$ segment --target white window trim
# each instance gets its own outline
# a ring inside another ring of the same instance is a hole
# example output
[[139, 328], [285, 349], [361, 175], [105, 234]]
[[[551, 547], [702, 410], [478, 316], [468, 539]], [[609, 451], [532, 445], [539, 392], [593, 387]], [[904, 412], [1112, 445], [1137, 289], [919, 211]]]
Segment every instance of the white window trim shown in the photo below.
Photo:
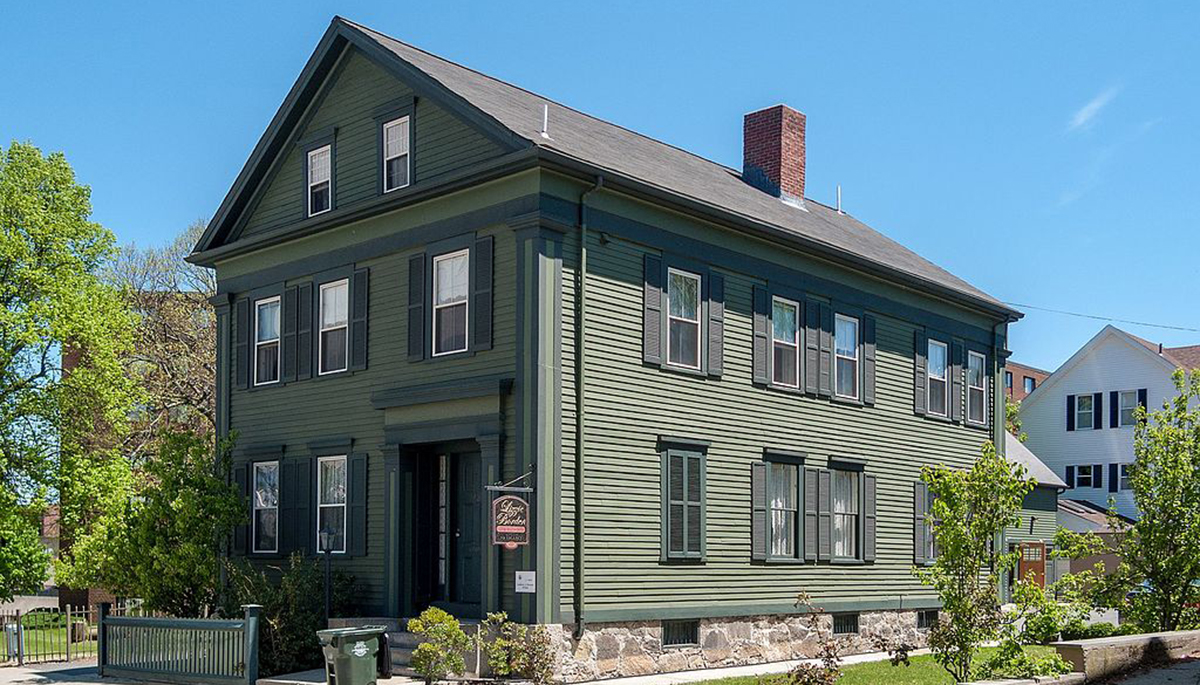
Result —
[[[670, 366], [695, 370], [700, 370], [702, 365], [703, 346], [702, 335], [703, 302], [702, 275], [669, 267], [667, 282], [667, 346], [666, 363]], [[670, 291], [671, 277], [674, 273], [695, 281], [697, 285], [697, 308], [695, 320], [687, 318], [672, 316], [670, 309]], [[696, 361], [694, 365], [680, 363], [671, 361], [670, 357], [671, 341], [671, 320], [695, 324], [697, 332]]]
[[943, 376], [936, 378], [943, 383], [942, 395], [944, 399], [945, 411], [940, 413], [932, 410], [932, 403], [931, 399], [933, 395], [932, 384], [935, 377], [932, 373], [927, 361], [926, 377], [927, 388], [926, 406], [930, 415], [948, 418], [951, 412], [950, 401], [950, 378], [952, 366], [950, 356], [950, 348], [948, 344], [939, 340], [929, 339], [926, 352], [926, 360], [930, 358], [929, 351], [935, 345], [945, 350], [945, 371]]
[[[333, 550], [330, 554], [346, 554], [348, 546], [348, 512], [349, 478], [350, 477], [348, 459], [346, 455], [332, 455], [318, 458], [317, 471], [317, 495], [316, 538], [316, 550], [321, 554], [320, 540], [321, 524], [320, 509], [339, 507], [343, 509], [342, 524], [342, 538], [343, 548], [339, 550]], [[322, 504], [320, 500], [322, 491], [322, 464], [331, 461], [343, 461], [346, 475], [346, 501], [340, 504]]]
[[[1124, 391], [1118, 391], [1118, 428], [1125, 428], [1133, 427], [1137, 424], [1136, 415], [1136, 409], [1139, 405], [1138, 400], [1138, 390], [1126, 390]], [[1133, 398], [1133, 404], [1129, 409], [1135, 412], [1133, 420], [1129, 423], [1125, 423], [1123, 416], [1126, 409], [1124, 405], [1124, 398], [1127, 394], [1131, 394]]]
[[[1081, 464], [1075, 466], [1075, 487], [1078, 488], [1082, 487], [1095, 488], [1096, 476], [1094, 464]], [[1089, 482], [1086, 486], [1081, 483], [1082, 474], [1080, 470], [1087, 467], [1089, 476], [1088, 477]]]
[[[987, 360], [984, 354], [969, 350], [967, 354], [966, 380], [967, 392], [966, 420], [970, 423], [977, 425], [986, 425], [988, 421], [987, 380]], [[971, 390], [979, 390], [982, 394], [982, 415], [979, 421], [971, 420]], [[979, 358], [982, 371], [980, 375], [982, 384], [977, 386], [970, 383], [970, 363], [972, 358]]]
[[[255, 386], [265, 386], [279, 383], [281, 378], [282, 349], [281, 344], [282, 307], [280, 296], [273, 296], [254, 301], [255, 310], [253, 331], [254, 343], [254, 348], [252, 378]], [[275, 338], [263, 341], [258, 340], [259, 318], [261, 307], [272, 303], [279, 303], [280, 307], [277, 310], [279, 318], [276, 328], [279, 333]], [[258, 350], [260, 346], [275, 343], [277, 347], [275, 380], [259, 382], [258, 377]]]
[[[316, 216], [331, 211], [333, 203], [333, 167], [332, 144], [327, 144], [308, 151], [306, 155], [306, 174], [307, 178], [306, 201], [306, 205], [309, 217]], [[312, 156], [328, 150], [329, 158], [329, 177], [327, 181], [329, 190], [329, 199], [328, 206], [323, 210], [316, 212], [313, 211], [312, 204], [313, 188], [318, 183], [314, 183], [311, 178]]]
[[[412, 159], [411, 140], [411, 121], [409, 116], [405, 115], [384, 123], [383, 128], [383, 143], [381, 153], [383, 157], [381, 170], [382, 178], [382, 186], [385, 193], [411, 186]], [[387, 154], [387, 135], [389, 128], [408, 122], [410, 144], [406, 152], [402, 155], [394, 155], [390, 157]], [[406, 156], [407, 179], [404, 184], [389, 188], [387, 184], [387, 163], [391, 160], [401, 156]]]
[[[1094, 398], [1097, 393], [1094, 392], [1076, 393], [1075, 410], [1075, 431], [1092, 430], [1097, 430], [1094, 417]], [[1080, 426], [1079, 418], [1080, 414], [1079, 402], [1080, 398], [1087, 398], [1093, 402], [1093, 406], [1088, 412], [1092, 417], [1092, 426], [1084, 428]], [[1103, 416], [1101, 420], [1103, 421]]]
[[795, 313], [796, 328], [791, 342], [777, 340], [774, 335], [775, 330], [773, 316], [771, 324], [772, 360], [774, 356], [774, 346], [777, 342], [794, 348], [794, 357], [796, 365], [796, 380], [795, 384], [782, 383], [775, 380], [774, 368], [772, 366], [771, 383], [780, 387], [799, 388], [801, 380], [800, 337], [800, 307], [798, 302], [775, 295], [772, 299], [772, 305], [779, 303], [792, 308]]
[[[253, 553], [264, 554], [277, 553], [279, 538], [279, 508], [278, 504], [279, 490], [279, 462], [275, 461], [253, 462], [251, 479], [252, 501], [252, 513], [250, 546]], [[276, 507], [259, 507], [257, 499], [257, 473], [260, 467], [274, 466], [276, 470]], [[256, 515], [258, 511], [266, 511], [274, 509], [276, 513], [275, 522], [275, 546], [271, 549], [258, 549], [256, 544], [258, 519]]]
[[[835, 361], [834, 359], [833, 382], [835, 396], [855, 400], [859, 399], [860, 391], [860, 367], [859, 350], [862, 337], [862, 322], [860, 318], [838, 313], [835, 317], [834, 336], [833, 344]], [[854, 356], [848, 356], [838, 353], [836, 338], [836, 321], [852, 321], [855, 326], [856, 339], [853, 346]], [[837, 392], [837, 359], [846, 359], [854, 362], [853, 394], [848, 395]]]
[[1118, 465], [1118, 491], [1121, 492], [1132, 491], [1132, 486], [1131, 481], [1126, 487], [1126, 481], [1130, 479], [1130, 475], [1129, 472], [1133, 465], [1130, 463], [1124, 463]]
[[[471, 257], [469, 247], [456, 251], [435, 256], [432, 263], [432, 318], [430, 348], [433, 357], [464, 353], [470, 350], [471, 329], [470, 314], [470, 283]], [[468, 291], [467, 296], [464, 301], [438, 305], [438, 285], [437, 270], [439, 262], [458, 257], [463, 255], [467, 257]], [[454, 306], [464, 305], [465, 327], [464, 346], [460, 349], [437, 351], [438, 317], [438, 310]]]
[[[322, 284], [319, 286], [318, 299], [318, 376], [346, 372], [349, 367], [349, 338], [348, 329], [350, 314], [350, 292], [349, 278]], [[321, 296], [325, 289], [343, 284], [346, 286], [346, 302], [347, 320], [345, 324], [326, 328], [322, 322], [323, 316], [322, 306], [324, 301]], [[323, 352], [324, 332], [333, 331], [346, 328], [347, 334], [344, 338], [345, 355], [343, 356], [345, 365], [339, 369], [327, 370], [323, 369], [324, 357]]]

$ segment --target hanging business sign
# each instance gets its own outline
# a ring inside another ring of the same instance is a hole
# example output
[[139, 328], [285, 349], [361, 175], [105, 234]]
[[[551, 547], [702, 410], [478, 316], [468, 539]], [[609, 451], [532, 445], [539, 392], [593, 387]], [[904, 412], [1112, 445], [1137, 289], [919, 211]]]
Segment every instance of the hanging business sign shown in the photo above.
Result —
[[512, 550], [529, 543], [530, 506], [526, 500], [516, 495], [505, 495], [495, 499], [492, 504], [492, 530], [493, 544], [502, 546], [506, 549]]

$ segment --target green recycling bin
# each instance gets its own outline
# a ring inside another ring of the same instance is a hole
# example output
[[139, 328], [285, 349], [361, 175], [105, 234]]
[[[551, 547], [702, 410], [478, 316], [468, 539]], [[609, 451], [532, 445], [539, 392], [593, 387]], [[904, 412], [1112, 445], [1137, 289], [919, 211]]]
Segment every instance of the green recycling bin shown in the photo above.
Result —
[[386, 630], [386, 626], [364, 626], [321, 630], [317, 633], [325, 658], [326, 681], [328, 685], [375, 685], [377, 672], [376, 657], [381, 637]]

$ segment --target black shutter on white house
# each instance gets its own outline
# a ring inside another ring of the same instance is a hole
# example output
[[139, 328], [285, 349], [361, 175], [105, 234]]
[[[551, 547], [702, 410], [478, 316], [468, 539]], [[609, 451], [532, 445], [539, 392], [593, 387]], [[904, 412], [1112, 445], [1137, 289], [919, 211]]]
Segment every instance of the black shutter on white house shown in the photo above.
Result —
[[1110, 428], [1117, 428], [1119, 425], [1119, 395], [1117, 391], [1110, 391], [1109, 396], [1109, 422]]
[[863, 562], [873, 562], [876, 558], [877, 518], [876, 502], [877, 482], [876, 475], [863, 475], [863, 499], [864, 503], [863, 522]]
[[1110, 493], [1117, 493], [1119, 490], [1119, 465], [1114, 463], [1109, 465], [1109, 485], [1108, 489]]
[[1104, 480], [1103, 475], [1103, 465], [1097, 464], [1092, 467], [1093, 488], [1102, 489]]
[[862, 353], [863, 365], [863, 389], [862, 394], [863, 402], [867, 405], [874, 405], [876, 396], [875, 386], [876, 378], [876, 324], [875, 317], [870, 315], [864, 315], [863, 320]]
[[486, 236], [476, 240], [471, 260], [474, 273], [471, 313], [472, 319], [472, 331], [471, 350], [486, 350], [492, 348], [493, 326], [494, 253], [492, 236]]
[[286, 383], [295, 381], [297, 377], [298, 343], [297, 329], [298, 321], [298, 291], [296, 286], [284, 288], [282, 297], [281, 332], [281, 382]]
[[914, 482], [913, 499], [914, 510], [913, 519], [913, 555], [915, 564], [922, 565], [930, 561], [926, 557], [927, 542], [926, 537], [927, 531], [926, 526], [928, 495], [928, 485], [921, 480]]
[[664, 359], [662, 334], [663, 272], [662, 258], [656, 255], [646, 254], [644, 258], [644, 280], [643, 351], [643, 361], [650, 364], [661, 365]]
[[765, 287], [757, 285], [753, 287], [752, 300], [753, 317], [752, 326], [753, 330], [752, 353], [752, 382], [757, 385], [768, 385], [771, 380], [770, 362], [771, 358], [770, 303], [769, 293]]
[[1143, 388], [1137, 390], [1138, 405], [1148, 410], [1147, 403], [1147, 389]]
[[369, 269], [359, 269], [354, 271], [351, 283], [350, 302], [350, 328], [349, 362], [348, 369], [353, 370], [362, 370], [367, 367], [368, 341]]
[[1073, 489], [1075, 486], [1075, 468], [1072, 464], [1066, 467], [1064, 482], [1065, 481], [1068, 488]]
[[313, 283], [305, 283], [297, 287], [296, 372], [297, 381], [312, 377], [314, 340], [313, 323], [315, 316], [313, 298]]
[[[253, 515], [251, 508], [251, 501], [248, 490], [249, 482], [248, 472], [249, 464], [241, 464], [233, 467], [233, 483], [236, 493], [242, 498], [243, 506], [247, 514], [246, 520], [250, 521]], [[249, 523], [236, 526], [233, 537], [233, 550], [235, 554], [243, 555], [247, 554], [249, 533]]]
[[767, 464], [763, 462], [752, 462], [751, 467], [751, 498], [752, 502], [751, 521], [751, 559], [757, 561], [761, 561], [767, 558], [768, 531], [769, 523], [767, 503]]
[[1103, 392], [1097, 392], [1093, 394], [1093, 425], [1094, 429], [1102, 429], [1103, 425]]
[[418, 361], [424, 359], [425, 351], [425, 314], [424, 310], [425, 296], [425, 270], [426, 256], [423, 252], [409, 257], [408, 270], [407, 342], [409, 361]]
[[1066, 431], [1075, 431], [1075, 395], [1066, 395]]
[[707, 352], [707, 374], [712, 377], [720, 377], [723, 373], [723, 345], [725, 318], [725, 298], [724, 279], [722, 275], [715, 273], [709, 273], [708, 278], [709, 306]]
[[349, 479], [348, 498], [348, 527], [349, 539], [347, 545], [347, 551], [352, 556], [362, 556], [366, 555], [367, 537], [367, 493], [368, 463], [366, 454], [359, 453], [349, 455], [347, 466]]
[[916, 330], [914, 336], [914, 412], [919, 415], [926, 415], [928, 410], [927, 397], [927, 352], [928, 344], [924, 330]]
[[250, 380], [250, 325], [249, 300], [244, 298], [237, 301], [235, 305], [235, 327], [234, 346], [235, 368], [235, 385], [239, 390], [248, 388]]
[[805, 468], [803, 486], [803, 538], [804, 552], [803, 556], [806, 561], [812, 562], [818, 560], [819, 496], [819, 470], [814, 468]]

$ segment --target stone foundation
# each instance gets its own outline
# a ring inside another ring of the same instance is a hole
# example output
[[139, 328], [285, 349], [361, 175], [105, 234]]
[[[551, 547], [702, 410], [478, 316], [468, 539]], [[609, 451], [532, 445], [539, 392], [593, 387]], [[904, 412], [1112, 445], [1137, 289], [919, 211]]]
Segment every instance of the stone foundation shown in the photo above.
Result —
[[[548, 626], [555, 638], [558, 655], [558, 676], [565, 682], [755, 664], [816, 657], [821, 637], [810, 629], [808, 617], [797, 615], [737, 617], [699, 620], [699, 646], [663, 647], [662, 642], [662, 622], [656, 621], [588, 624], [582, 638], [575, 640], [572, 625]], [[917, 629], [917, 611], [881, 611], [860, 613], [858, 634], [836, 636], [845, 655], [878, 651], [874, 640], [879, 637], [919, 647], [926, 646], [926, 632]], [[833, 615], [820, 615], [821, 634], [832, 630]]]

